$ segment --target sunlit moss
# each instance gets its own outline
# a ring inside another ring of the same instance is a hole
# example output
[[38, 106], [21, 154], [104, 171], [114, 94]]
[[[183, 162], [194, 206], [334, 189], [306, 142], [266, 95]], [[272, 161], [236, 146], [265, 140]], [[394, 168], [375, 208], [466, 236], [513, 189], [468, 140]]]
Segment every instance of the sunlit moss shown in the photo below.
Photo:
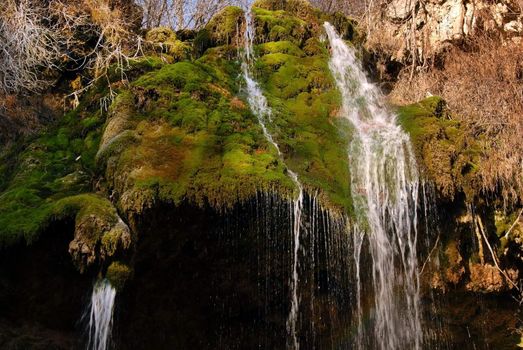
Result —
[[[331, 205], [340, 207], [345, 211], [351, 211], [350, 180], [347, 152], [347, 147], [350, 136], [346, 127], [336, 116], [341, 102], [328, 67], [328, 57], [326, 48], [316, 50], [319, 54], [307, 56], [298, 48], [287, 42], [273, 42], [260, 45], [258, 51], [265, 54], [259, 57], [256, 68], [273, 112], [273, 122], [270, 126], [285, 155], [287, 164], [296, 172], [307, 186], [325, 193]], [[320, 45], [318, 40], [314, 45]]]
[[441, 98], [434, 96], [421, 101], [417, 103], [399, 108], [398, 113], [400, 123], [410, 135], [417, 155], [426, 177], [434, 182], [441, 193], [451, 198], [458, 192], [464, 192], [470, 200], [480, 191], [474, 175], [480, 165], [481, 145], [482, 136], [474, 140], [467, 137], [459, 122], [455, 121], [447, 109], [445, 103]]
[[227, 45], [233, 43], [238, 37], [243, 20], [243, 11], [241, 8], [233, 6], [228, 6], [212, 18], [205, 28], [214, 46], [223, 45]]

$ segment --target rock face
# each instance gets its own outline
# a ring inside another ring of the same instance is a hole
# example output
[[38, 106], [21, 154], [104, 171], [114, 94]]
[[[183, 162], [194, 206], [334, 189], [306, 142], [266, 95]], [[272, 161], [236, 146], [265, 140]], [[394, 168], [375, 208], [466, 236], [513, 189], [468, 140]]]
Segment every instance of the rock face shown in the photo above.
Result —
[[450, 45], [458, 43], [479, 31], [496, 32], [511, 40], [520, 40], [523, 33], [523, 24], [520, 6], [517, 2], [510, 0], [496, 2], [457, 0], [432, 0], [427, 2], [415, 0], [393, 0], [387, 2], [380, 12], [375, 14], [374, 20], [376, 25], [370, 32], [369, 39], [370, 47], [377, 46], [386, 50], [393, 60], [405, 63], [415, 61], [419, 63], [438, 54]]

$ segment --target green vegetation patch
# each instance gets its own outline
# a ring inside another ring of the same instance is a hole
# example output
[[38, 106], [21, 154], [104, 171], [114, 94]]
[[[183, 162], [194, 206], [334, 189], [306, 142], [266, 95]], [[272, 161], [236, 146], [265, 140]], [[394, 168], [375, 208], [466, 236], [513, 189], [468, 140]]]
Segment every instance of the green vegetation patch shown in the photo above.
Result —
[[[206, 55], [194, 62], [180, 62], [165, 66], [158, 70], [144, 75], [135, 81], [124, 95], [128, 94], [128, 125], [135, 125], [132, 130], [126, 129], [112, 139], [128, 139], [125, 145], [107, 153], [103, 160], [106, 165], [106, 177], [122, 196], [122, 207], [139, 206], [152, 198], [175, 204], [185, 200], [200, 204], [208, 203], [219, 208], [232, 206], [237, 201], [252, 196], [256, 191], [273, 189], [285, 193], [290, 193], [294, 190], [285, 168], [278, 158], [277, 153], [266, 141], [256, 119], [245, 102], [236, 97], [239, 83], [239, 69], [237, 65], [220, 57], [214, 50], [210, 50]], [[121, 100], [114, 104], [123, 104]]]
[[283, 10], [279, 10], [273, 11], [261, 8], [255, 7], [253, 9], [253, 13], [255, 17], [256, 29], [255, 38], [256, 42], [289, 41], [300, 45], [305, 41], [312, 36], [312, 25], [306, 21], [295, 16]]
[[[101, 220], [107, 219], [107, 208], [111, 208], [111, 220], [106, 220], [109, 225], [115, 221], [116, 212], [109, 201], [93, 193], [93, 185], [99, 174], [96, 159], [107, 115], [100, 107], [101, 99], [108, 94], [108, 90], [101, 83], [90, 90], [76, 109], [67, 113], [54, 125], [38, 137], [31, 140], [23, 140], [10, 151], [2, 156], [2, 167], [0, 171], [0, 247], [22, 241], [30, 243], [36, 240], [52, 221], [68, 217], [78, 222], [84, 213], [101, 216]], [[154, 58], [131, 61], [128, 72], [131, 76], [158, 68], [163, 65]]]
[[[148, 32], [148, 39], [162, 48], [162, 56], [132, 60], [126, 74], [131, 84], [112, 84], [117, 96], [107, 112], [100, 108], [100, 101], [110, 93], [102, 84], [91, 89], [78, 106], [40, 136], [3, 153], [0, 169], [0, 245], [21, 241], [33, 242], [53, 220], [71, 219], [81, 223], [93, 216], [101, 219], [92, 225], [94, 231], [85, 231], [78, 244], [99, 245], [106, 255], [115, 255], [119, 244], [129, 241], [129, 233], [110, 202], [102, 197], [111, 193], [124, 211], [130, 209], [142, 210], [143, 206], [158, 201], [177, 203], [184, 201], [224, 208], [251, 197], [258, 191], [273, 191], [290, 196], [296, 189], [275, 149], [266, 140], [256, 118], [245, 101], [239, 64], [232, 38], [243, 21], [243, 14], [239, 8], [229, 7], [212, 20], [207, 28], [196, 35], [193, 44], [224, 44], [218, 47], [206, 47], [204, 55], [197, 60], [166, 63], [164, 57], [178, 40], [174, 32], [161, 27]], [[351, 210], [347, 153], [349, 133], [336, 116], [341, 101], [328, 70], [328, 51], [310, 30], [321, 23], [317, 11], [291, 0], [281, 9], [262, 5], [253, 9], [260, 44], [255, 48], [259, 58], [255, 68], [273, 111], [273, 121], [269, 127], [285, 154], [285, 162], [311, 191], [319, 191], [329, 204], [345, 211]], [[119, 72], [110, 70], [111, 79], [118, 80]]]
[[205, 28], [209, 35], [212, 42], [213, 46], [225, 45], [229, 45], [235, 42], [239, 37], [244, 20], [244, 13], [241, 8], [234, 6], [228, 6], [212, 18], [206, 26]]
[[127, 265], [123, 263], [118, 261], [113, 261], [107, 269], [106, 274], [106, 278], [114, 288], [118, 290], [122, 290], [125, 284], [132, 274], [132, 269]]
[[425, 172], [425, 176], [434, 182], [441, 193], [452, 199], [456, 192], [463, 191], [470, 200], [479, 190], [479, 185], [475, 183], [475, 175], [480, 165], [480, 157], [482, 150], [482, 140], [481, 136], [476, 139], [470, 139], [464, 131], [460, 123], [453, 119], [447, 108], [445, 103], [441, 98], [433, 96], [414, 104], [398, 108], [399, 121], [405, 130], [410, 134], [417, 157]]
[[328, 198], [328, 203], [346, 212], [351, 211], [350, 180], [347, 150], [350, 135], [348, 129], [337, 117], [341, 102], [328, 66], [328, 51], [318, 40], [311, 38], [304, 45], [311, 54], [307, 55], [298, 46], [287, 41], [263, 43], [256, 49], [263, 55], [259, 57], [256, 67], [259, 79], [263, 86], [273, 112], [273, 121], [269, 127], [282, 149], [289, 167], [299, 174], [301, 181], [309, 188], [319, 190]]
[[5, 179], [6, 187], [0, 194], [0, 244], [13, 243], [23, 237], [29, 242], [33, 241], [42, 226], [56, 214], [57, 203], [65, 197], [90, 190], [90, 179], [95, 171], [94, 164], [94, 158], [98, 147], [103, 119], [99, 110], [92, 113], [72, 112], [66, 115], [58, 126], [32, 142], [17, 158], [17, 163], [8, 179]]

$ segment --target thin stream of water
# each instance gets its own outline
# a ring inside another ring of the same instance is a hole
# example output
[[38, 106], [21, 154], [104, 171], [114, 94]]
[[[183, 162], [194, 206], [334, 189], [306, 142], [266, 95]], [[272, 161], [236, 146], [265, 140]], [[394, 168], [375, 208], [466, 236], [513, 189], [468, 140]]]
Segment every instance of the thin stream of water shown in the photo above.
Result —
[[[255, 59], [253, 48], [254, 34], [254, 28], [252, 16], [250, 10], [246, 10], [245, 17], [244, 48], [241, 67], [244, 79], [246, 83], [247, 97], [251, 110], [255, 114], [262, 129], [265, 137], [268, 141], [277, 151], [279, 158], [284, 162], [283, 156], [278, 145], [266, 125], [272, 122], [271, 115], [271, 110], [263, 93], [258, 83], [253, 77], [251, 70], [251, 66]], [[298, 297], [299, 279], [298, 269], [299, 259], [301, 226], [301, 219], [303, 208], [303, 187], [296, 173], [287, 168], [288, 173], [298, 190], [298, 196], [293, 201], [291, 216], [293, 220], [292, 228], [293, 232], [293, 259], [291, 279], [291, 307], [287, 322], [287, 328], [292, 340], [291, 346], [295, 349], [299, 349], [299, 344], [297, 334], [297, 326], [299, 307], [299, 295]]]

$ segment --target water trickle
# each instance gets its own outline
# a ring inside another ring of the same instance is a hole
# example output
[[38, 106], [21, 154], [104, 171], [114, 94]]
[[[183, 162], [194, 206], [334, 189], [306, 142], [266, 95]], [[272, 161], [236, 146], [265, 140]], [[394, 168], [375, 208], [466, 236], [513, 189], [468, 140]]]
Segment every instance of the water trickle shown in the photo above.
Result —
[[107, 280], [96, 281], [93, 290], [91, 300], [89, 316], [89, 339], [87, 349], [92, 350], [104, 350], [109, 349], [111, 335], [113, 314], [116, 294], [116, 291]]
[[[418, 196], [419, 184], [417, 168], [408, 136], [397, 124], [395, 115], [384, 106], [383, 97], [378, 88], [368, 80], [354, 52], [338, 35], [332, 25], [324, 23], [331, 49], [330, 68], [342, 97], [342, 114], [354, 127], [354, 137], [350, 144], [348, 153], [351, 170], [351, 190], [355, 209], [354, 256], [356, 266], [357, 292], [356, 318], [358, 333], [353, 347], [360, 349], [421, 349], [422, 337], [419, 304], [419, 285], [418, 266], [416, 253]], [[367, 249], [371, 260], [370, 273], [365, 273], [369, 267], [365, 266], [362, 249]], [[370, 302], [363, 294], [372, 295]]]
[[[268, 128], [267, 125], [272, 122], [271, 115], [271, 110], [263, 93], [258, 83], [253, 77], [251, 70], [251, 65], [255, 59], [253, 47], [254, 37], [254, 26], [251, 12], [248, 9], [245, 13], [245, 27], [243, 44], [242, 71], [244, 79], [246, 83], [247, 97], [250, 108], [257, 118], [266, 139], [276, 150], [282, 162], [285, 163], [279, 147]], [[292, 343], [290, 344], [294, 349], [298, 349], [299, 345], [297, 333], [297, 325], [299, 309], [299, 297], [298, 293], [299, 283], [298, 262], [300, 247], [301, 219], [303, 207], [303, 187], [296, 173], [287, 168], [288, 173], [298, 190], [298, 196], [293, 201], [290, 216], [293, 221], [292, 225], [293, 241], [293, 258], [291, 279], [290, 283], [291, 287], [291, 307], [287, 322], [287, 328], [290, 335]]]

